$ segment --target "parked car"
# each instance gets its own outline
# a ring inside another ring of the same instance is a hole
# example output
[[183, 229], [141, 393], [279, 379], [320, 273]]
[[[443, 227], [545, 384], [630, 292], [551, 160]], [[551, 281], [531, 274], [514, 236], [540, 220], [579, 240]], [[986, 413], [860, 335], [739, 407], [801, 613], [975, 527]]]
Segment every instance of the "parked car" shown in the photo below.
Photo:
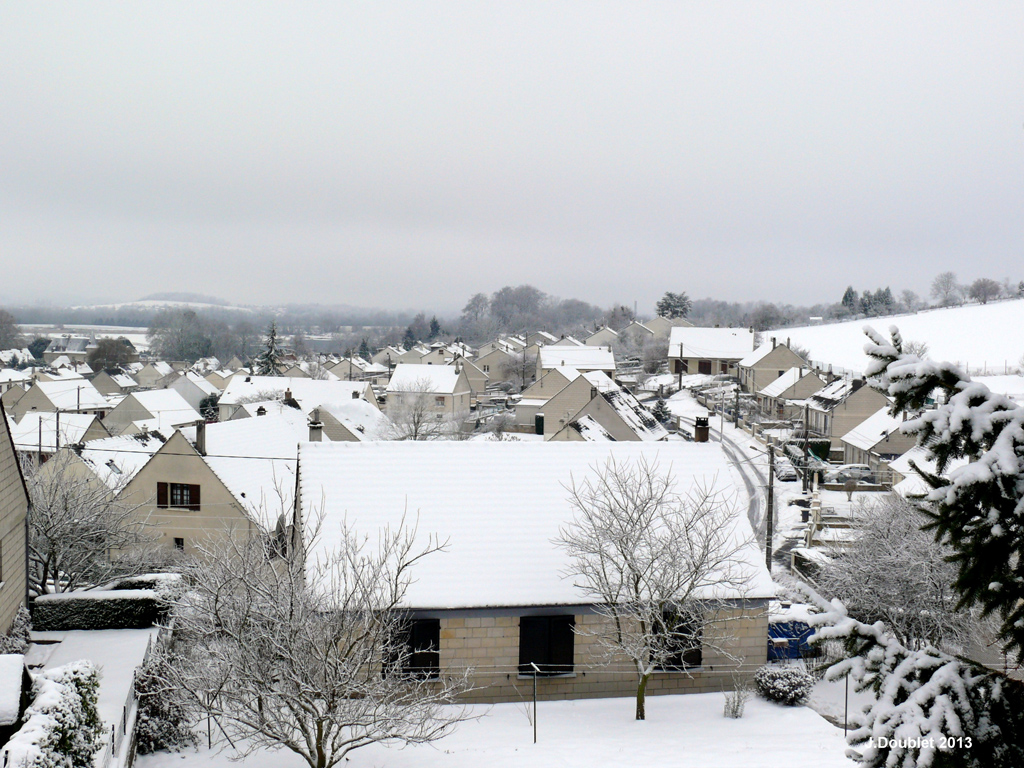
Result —
[[782, 481], [793, 481], [798, 479], [798, 474], [791, 462], [784, 458], [777, 461], [775, 467], [775, 474], [776, 478]]
[[873, 473], [871, 469], [868, 465], [860, 464], [852, 464], [848, 465], [841, 465], [825, 475], [826, 482], [834, 483], [837, 482], [844, 482], [851, 479], [861, 482], [874, 482]]

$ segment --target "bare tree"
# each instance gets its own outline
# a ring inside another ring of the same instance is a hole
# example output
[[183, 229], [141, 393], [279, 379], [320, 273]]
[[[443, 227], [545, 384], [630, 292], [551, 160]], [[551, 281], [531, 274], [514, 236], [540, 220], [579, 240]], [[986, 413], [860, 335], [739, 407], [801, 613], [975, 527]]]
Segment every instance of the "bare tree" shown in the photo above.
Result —
[[947, 271], [940, 274], [934, 279], [931, 285], [931, 296], [938, 301], [943, 306], [951, 305], [957, 301], [960, 290], [960, 286], [955, 273], [951, 271]]
[[962, 654], [978, 624], [970, 610], [958, 608], [959, 596], [952, 587], [957, 575], [957, 567], [949, 560], [950, 548], [936, 542], [932, 534], [921, 529], [929, 520], [914, 505], [897, 495], [890, 494], [874, 504], [861, 506], [857, 511], [860, 519], [860, 536], [832, 554], [832, 562], [819, 570], [817, 581], [822, 592], [843, 602], [851, 616], [867, 623], [881, 621], [901, 645], [914, 651], [931, 646]]
[[[743, 594], [749, 579], [749, 570], [742, 567], [739, 554], [747, 543], [734, 535], [730, 521], [733, 514], [725, 497], [710, 487], [697, 487], [686, 497], [676, 493], [670, 472], [642, 459], [634, 463], [618, 463], [611, 458], [580, 483], [572, 481], [569, 500], [574, 510], [574, 522], [561, 528], [557, 543], [566, 549], [572, 563], [568, 573], [596, 604], [595, 610], [604, 620], [593, 629], [576, 630], [594, 634], [608, 661], [627, 659], [637, 674], [636, 720], [645, 720], [645, 690], [652, 675], [661, 668], [684, 671], [687, 652], [716, 641], [710, 625], [725, 620], [723, 593]], [[721, 642], [716, 648], [730, 657], [732, 652]]]
[[536, 352], [530, 352], [524, 350], [508, 352], [508, 358], [501, 366], [500, 373], [504, 381], [508, 381], [520, 391], [524, 389], [535, 381], [538, 356]]
[[413, 744], [438, 740], [466, 716], [464, 709], [449, 706], [466, 686], [466, 678], [408, 673], [411, 652], [403, 632], [407, 621], [402, 606], [415, 563], [445, 547], [433, 537], [423, 549], [415, 548], [416, 529], [406, 527], [403, 521], [396, 530], [383, 530], [375, 543], [344, 527], [336, 552], [316, 562], [304, 562], [302, 546], [283, 553], [276, 542], [231, 538], [219, 546], [203, 549], [191, 575], [196, 588], [184, 599], [176, 614], [179, 658], [166, 668], [167, 684], [185, 692], [196, 709], [207, 714], [219, 732], [244, 756], [263, 750], [286, 749], [302, 757], [311, 768], [328, 768], [348, 759], [350, 751], [378, 742]]
[[83, 469], [74, 453], [65, 448], [26, 478], [32, 506], [29, 522], [29, 586], [37, 594], [68, 591], [147, 570], [153, 562], [147, 555], [154, 540], [148, 520], [139, 510], [149, 502], [129, 503], [118, 497], [128, 479], [111, 487], [97, 479], [83, 476]]

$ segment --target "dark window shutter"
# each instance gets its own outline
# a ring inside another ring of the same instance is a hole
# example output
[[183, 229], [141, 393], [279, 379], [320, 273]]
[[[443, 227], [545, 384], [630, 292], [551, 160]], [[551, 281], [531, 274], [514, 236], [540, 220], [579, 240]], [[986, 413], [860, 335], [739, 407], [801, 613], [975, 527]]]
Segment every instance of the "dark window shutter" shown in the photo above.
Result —
[[200, 485], [188, 485], [189, 493], [189, 502], [188, 509], [191, 511], [199, 511], [200, 507]]
[[169, 506], [168, 497], [168, 483], [164, 482], [157, 482], [157, 504], [158, 508], [166, 508]]
[[550, 617], [549, 644], [550, 655], [549, 660], [551, 667], [550, 671], [554, 674], [565, 674], [573, 671], [574, 655], [574, 616], [554, 616]]
[[531, 663], [536, 663], [539, 667], [545, 661], [547, 642], [547, 622], [546, 617], [520, 617], [519, 673], [524, 674], [534, 674]]

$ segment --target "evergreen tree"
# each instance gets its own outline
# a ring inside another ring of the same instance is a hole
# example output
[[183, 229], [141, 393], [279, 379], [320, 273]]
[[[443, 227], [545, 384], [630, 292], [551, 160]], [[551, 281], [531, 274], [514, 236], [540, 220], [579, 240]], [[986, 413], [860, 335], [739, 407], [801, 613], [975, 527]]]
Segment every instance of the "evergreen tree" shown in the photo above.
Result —
[[264, 349], [256, 356], [254, 364], [255, 374], [263, 376], [281, 376], [279, 368], [282, 363], [282, 353], [278, 343], [276, 322], [272, 321], [267, 330], [264, 343]]
[[[934, 474], [915, 467], [932, 489], [926, 497], [925, 509], [932, 521], [928, 525], [938, 540], [950, 546], [959, 573], [955, 585], [963, 605], [979, 606], [985, 614], [996, 614], [1001, 622], [999, 639], [1020, 658], [1024, 658], [1024, 532], [1020, 511], [1024, 506], [1024, 408], [1008, 397], [994, 393], [950, 363], [934, 362], [906, 352], [898, 329], [892, 328], [891, 343], [868, 327], [869, 344], [865, 350], [872, 359], [866, 372], [872, 385], [894, 399], [892, 413], [911, 416], [901, 430], [916, 435], [937, 467]], [[931, 410], [923, 410], [938, 391], [945, 404]], [[969, 463], [945, 473], [952, 460], [967, 458]]]
[[656, 303], [656, 311], [658, 315], [669, 319], [684, 318], [688, 315], [692, 307], [692, 302], [685, 292], [676, 293], [670, 292], [666, 292], [662, 298]]
[[433, 316], [430, 321], [429, 326], [429, 332], [428, 339], [432, 341], [438, 337], [441, 333], [441, 326], [436, 316]]
[[369, 347], [367, 339], [364, 337], [361, 341], [359, 348], [359, 356], [366, 361], [370, 361], [372, 354], [370, 347]]
[[411, 326], [406, 328], [402, 343], [405, 349], [410, 349], [417, 343], [417, 339]]
[[859, 300], [857, 291], [855, 291], [851, 284], [846, 290], [843, 295], [841, 304], [851, 312], [856, 312], [859, 305]]
[[672, 414], [663, 398], [659, 397], [655, 404], [651, 409], [651, 414], [660, 424], [668, 424], [671, 420]]

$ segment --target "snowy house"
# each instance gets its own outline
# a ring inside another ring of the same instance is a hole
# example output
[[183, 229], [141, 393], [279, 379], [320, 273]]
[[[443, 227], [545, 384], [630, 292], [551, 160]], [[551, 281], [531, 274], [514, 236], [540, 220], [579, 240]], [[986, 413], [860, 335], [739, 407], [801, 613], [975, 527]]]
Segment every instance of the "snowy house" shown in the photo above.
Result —
[[273, 533], [277, 529], [283, 513], [293, 505], [297, 445], [310, 437], [306, 415], [294, 410], [289, 414], [211, 424], [201, 423], [173, 433], [133, 475], [118, 495], [127, 504], [139, 504], [138, 514], [149, 521], [159, 533], [158, 544], [194, 555], [201, 544]]
[[388, 439], [391, 433], [391, 421], [376, 406], [359, 399], [336, 403], [324, 403], [310, 413], [311, 422], [319, 421], [323, 426], [323, 434], [333, 442], [375, 440]]
[[554, 343], [558, 341], [558, 337], [546, 331], [537, 331], [527, 335], [526, 340], [527, 345], [545, 346]]
[[208, 381], [200, 374], [190, 370], [183, 375], [178, 377], [168, 388], [178, 393], [191, 406], [198, 412], [203, 401], [211, 397], [219, 397], [221, 390]]
[[[535, 423], [540, 421], [545, 440], [549, 440], [579, 414], [583, 408], [593, 401], [603, 391], [618, 390], [618, 386], [605, 373], [598, 371], [583, 373], [576, 371], [576, 376], [572, 377], [568, 384], [548, 399], [541, 410], [536, 413], [543, 418], [536, 419]], [[559, 368], [559, 372], [568, 378], [575, 369]]]
[[270, 376], [252, 376], [239, 373], [233, 376], [225, 388], [218, 403], [220, 421], [229, 421], [241, 403], [277, 399], [294, 400], [304, 414], [324, 402], [338, 402], [359, 398], [376, 405], [376, 398], [370, 383], [335, 380], [322, 380], [306, 378], [290, 378]]
[[535, 426], [537, 414], [543, 412], [545, 406], [552, 397], [557, 394], [580, 375], [579, 371], [574, 368], [560, 367], [551, 370], [541, 378], [523, 391], [515, 407], [515, 424], [522, 426]]
[[168, 362], [158, 361], [153, 361], [145, 365], [141, 370], [136, 373], [134, 377], [138, 382], [141, 387], [148, 388], [156, 386], [158, 382], [172, 375], [175, 369]]
[[371, 356], [371, 362], [388, 367], [392, 367], [398, 363], [400, 359], [407, 351], [401, 346], [387, 346]]
[[13, 406], [9, 412], [19, 422], [26, 413], [33, 410], [51, 412], [56, 411], [82, 413], [94, 413], [102, 419], [110, 409], [109, 403], [99, 391], [87, 380], [79, 378], [62, 381], [37, 381]]
[[916, 435], [908, 435], [899, 431], [905, 418], [891, 415], [888, 407], [883, 407], [849, 431], [840, 438], [843, 446], [845, 464], [868, 464], [882, 483], [890, 484], [892, 479], [888, 467], [890, 462], [901, 456], [915, 446], [917, 441]]
[[612, 377], [615, 371], [615, 358], [610, 348], [597, 346], [568, 347], [558, 346], [547, 346], [540, 349], [537, 361], [537, 379], [541, 378], [550, 370], [560, 367], [567, 367], [574, 368], [582, 373], [593, 371], [601, 371]]
[[470, 412], [472, 389], [466, 374], [455, 366], [400, 363], [394, 370], [387, 386], [387, 413], [393, 418], [411, 408], [422, 408], [440, 418], [460, 419]]
[[88, 337], [82, 337], [66, 335], [53, 338], [43, 352], [43, 358], [46, 363], [51, 363], [59, 357], [63, 356], [73, 361], [84, 362], [90, 352], [96, 345], [94, 340]]
[[20, 386], [24, 392], [31, 385], [32, 379], [32, 374], [27, 371], [21, 371], [13, 369], [0, 369], [0, 393], [4, 393], [11, 388], [15, 386]]
[[670, 337], [671, 329], [675, 327], [693, 327], [693, 324], [683, 318], [668, 318], [661, 316], [656, 316], [648, 320], [644, 321], [644, 325], [655, 333], [656, 337], [667, 339]]
[[776, 343], [774, 336], [769, 343], [763, 344], [741, 359], [737, 364], [737, 373], [742, 389], [751, 394], [758, 392], [781, 376], [788, 370], [794, 367], [807, 367], [807, 362], [785, 345]]
[[145, 430], [171, 434], [175, 428], [194, 423], [202, 418], [199, 412], [192, 406], [174, 389], [156, 389], [132, 392], [117, 404], [102, 421], [111, 434], [128, 434]]
[[80, 445], [90, 441], [111, 436], [94, 413], [65, 413], [30, 411], [17, 423], [9, 420], [9, 426], [16, 450], [23, 459], [38, 464], [44, 463], [62, 446]]
[[584, 345], [599, 347], [610, 347], [621, 339], [618, 332], [606, 326], [604, 326], [588, 336], [584, 341]]
[[[668, 431], [632, 394], [617, 386], [600, 390], [594, 387], [592, 399], [582, 408], [558, 431], [551, 435], [549, 439], [554, 441], [569, 440], [659, 441], [668, 438]], [[594, 429], [595, 424], [601, 431]], [[590, 374], [594, 376], [604, 374]]]
[[[913, 446], [901, 456], [892, 460], [889, 465], [893, 487], [893, 491], [907, 498], [920, 497], [932, 490], [918, 470], [934, 475], [938, 474], [936, 461], [929, 457], [928, 449], [922, 446]], [[950, 472], [969, 463], [968, 459], [964, 457], [951, 459], [944, 474], [948, 476]]]
[[110, 371], [101, 371], [95, 376], [91, 380], [95, 388], [104, 395], [125, 395], [137, 389], [139, 385], [131, 375], [126, 372], [112, 370]]
[[18, 610], [24, 603], [27, 591], [27, 569], [26, 522], [29, 504], [29, 498], [6, 418], [0, 418], [0, 553], [3, 557], [0, 561], [0, 580], [3, 584], [0, 594], [0, 632], [6, 633], [10, 627]]
[[850, 379], [842, 378], [829, 383], [807, 399], [810, 432], [814, 435], [830, 439], [833, 452], [842, 452], [841, 437], [882, 408], [890, 405], [887, 397], [870, 387], [864, 386], [864, 379]]
[[564, 334], [555, 341], [550, 343], [548, 346], [575, 347], [585, 346], [583, 342], [570, 335], [564, 335]]
[[795, 367], [789, 369], [757, 393], [759, 406], [762, 412], [772, 419], [787, 419], [801, 417], [804, 409], [804, 401], [824, 387], [825, 383], [816, 372], [802, 367]]
[[[677, 490], [683, 494], [700, 484], [728, 483], [731, 473], [723, 453], [717, 445], [685, 443], [560, 443], [481, 441], [419, 443], [392, 442], [304, 443], [299, 446], [298, 491], [293, 530], [301, 534], [318, 527], [319, 535], [291, 551], [311, 565], [330, 557], [339, 545], [343, 523], [372, 541], [383, 529], [415, 524], [418, 544], [433, 536], [448, 543], [444, 550], [416, 562], [402, 608], [408, 611], [416, 632], [435, 650], [422, 672], [468, 674], [473, 687], [465, 696], [467, 701], [517, 701], [531, 692], [535, 678], [521, 679], [522, 666], [534, 663], [553, 674], [536, 678], [540, 699], [625, 696], [636, 692], [636, 678], [621, 673], [624, 658], [604, 665], [595, 638], [584, 631], [604, 624], [591, 599], [566, 573], [570, 560], [554, 541], [573, 515], [565, 485], [588, 476], [612, 457], [620, 463], [644, 459], [672, 472]], [[767, 601], [775, 591], [741, 505], [721, 509], [721, 528], [740, 548], [734, 564], [747, 578], [744, 588], [731, 588], [715, 577], [699, 588], [697, 597], [723, 599], [704, 626], [702, 645], [677, 666], [658, 672], [649, 683], [648, 694], [718, 691], [730, 686], [736, 660], [728, 661], [718, 649], [728, 644], [745, 669], [752, 670], [765, 662], [767, 651]], [[437, 482], [459, 466], [459, 482]], [[388, 482], [366, 482], [387, 467]], [[548, 640], [538, 644], [538, 632]]]
[[754, 350], [754, 334], [752, 329], [742, 328], [716, 328], [675, 326], [670, 331], [668, 356], [672, 373], [680, 375], [689, 374], [736, 374], [737, 364]]

